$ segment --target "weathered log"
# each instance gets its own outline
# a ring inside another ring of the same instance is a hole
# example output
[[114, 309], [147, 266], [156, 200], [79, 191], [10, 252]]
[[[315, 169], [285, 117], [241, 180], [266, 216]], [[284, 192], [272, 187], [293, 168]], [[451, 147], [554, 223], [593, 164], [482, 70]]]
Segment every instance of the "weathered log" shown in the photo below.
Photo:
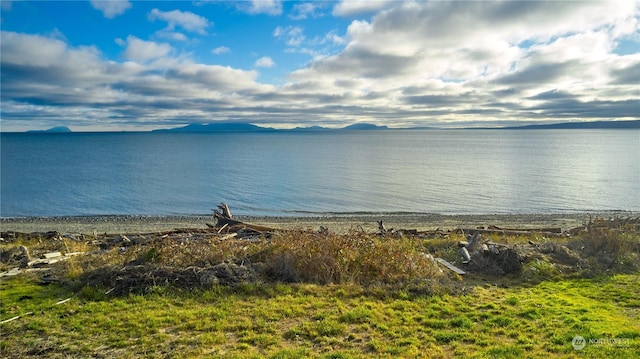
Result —
[[503, 228], [495, 226], [490, 226], [488, 229], [496, 230], [501, 231], [517, 231], [538, 232], [542, 232], [555, 233], [559, 234], [562, 233], [562, 228], [558, 227], [554, 227], [532, 228]]
[[62, 253], [58, 251], [56, 251], [54, 252], [45, 253], [40, 257], [43, 259], [51, 259], [59, 257], [62, 257]]
[[216, 220], [216, 225], [217, 233], [230, 233], [234, 232], [239, 234], [237, 235], [241, 237], [257, 235], [270, 234], [279, 230], [274, 228], [246, 223], [232, 218], [229, 208], [225, 203], [218, 205], [219, 210], [214, 210], [214, 217]]
[[460, 247], [460, 253], [462, 257], [463, 261], [461, 262], [464, 264], [468, 264], [471, 260], [470, 254], [469, 253], [466, 247], [462, 247], [461, 249]]
[[465, 232], [466, 233], [472, 233], [491, 234], [514, 235], [530, 235], [536, 233], [548, 236], [561, 236], [564, 234], [560, 232], [553, 232], [539, 231], [539, 229], [525, 229], [517, 230], [495, 229], [476, 229], [462, 228], [458, 230]]
[[467, 273], [466, 272], [459, 268], [455, 266], [449, 262], [441, 258], [435, 258], [435, 260], [447, 268], [451, 270], [460, 275], [464, 275]]
[[228, 226], [241, 225], [245, 224], [243, 222], [232, 219], [232, 215], [229, 208], [227, 204], [223, 202], [218, 205], [218, 209], [214, 211], [214, 217], [216, 220], [216, 226], [221, 227]]
[[384, 227], [382, 219], [377, 221], [378, 223], [379, 235], [384, 236], [388, 235], [393, 233], [393, 228], [390, 228], [388, 229]]
[[215, 213], [214, 211], [214, 218], [217, 220], [216, 224], [218, 227], [222, 227], [226, 225], [229, 226], [241, 225], [245, 224], [243, 222], [232, 219], [231, 218], [226, 216], [222, 213], [216, 211]]
[[232, 215], [228, 206], [226, 203], [223, 202], [219, 204], [218, 207], [221, 211], [221, 214], [226, 218], [231, 219], [232, 217]]
[[470, 251], [473, 252], [479, 243], [481, 238], [481, 234], [477, 231], [468, 235], [467, 236], [467, 244], [466, 248]]
[[237, 233], [232, 233], [228, 234], [219, 238], [219, 240], [223, 241], [224, 240], [230, 239], [235, 237], [239, 234]]

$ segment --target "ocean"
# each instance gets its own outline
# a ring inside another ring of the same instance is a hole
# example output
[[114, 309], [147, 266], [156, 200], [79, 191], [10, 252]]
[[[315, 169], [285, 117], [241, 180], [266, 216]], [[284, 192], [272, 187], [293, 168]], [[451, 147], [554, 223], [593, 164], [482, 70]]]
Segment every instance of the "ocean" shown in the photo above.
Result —
[[640, 130], [390, 130], [313, 132], [147, 133], [4, 133], [0, 135], [0, 217], [43, 216], [144, 215], [206, 215], [221, 202], [228, 203], [234, 214], [250, 215], [287, 216], [363, 213], [434, 213], [445, 214], [554, 213], [621, 210], [640, 211]]

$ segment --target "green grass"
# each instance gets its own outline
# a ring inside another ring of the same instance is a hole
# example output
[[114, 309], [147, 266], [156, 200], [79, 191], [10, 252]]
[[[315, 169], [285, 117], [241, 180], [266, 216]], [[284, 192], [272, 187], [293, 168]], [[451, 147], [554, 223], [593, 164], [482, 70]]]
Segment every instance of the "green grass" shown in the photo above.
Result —
[[[549, 239], [537, 234], [519, 237], [493, 235], [487, 239], [523, 248], [523, 271], [509, 275], [469, 274], [463, 279], [448, 271], [441, 271], [426, 253], [453, 261], [459, 260], [457, 242], [465, 237], [455, 232], [446, 238], [428, 239], [414, 237], [389, 239], [358, 231], [342, 235], [296, 231], [272, 235], [271, 239], [251, 242], [240, 240], [220, 240], [215, 236], [185, 242], [160, 236], [145, 244], [99, 251], [95, 243], [23, 237], [0, 245], [1, 250], [24, 244], [36, 255], [50, 250], [92, 252], [54, 265], [47, 277], [55, 282], [44, 286], [38, 276], [25, 274], [0, 281], [0, 321], [20, 317], [0, 325], [0, 357], [16, 358], [38, 356], [56, 358], [116, 357], [174, 358], [197, 357], [234, 358], [329, 358], [394, 357], [543, 358], [549, 357], [602, 358], [635, 358], [640, 349], [640, 238], [636, 227], [626, 232], [595, 228], [579, 236]], [[223, 263], [251, 263], [257, 277], [224, 286], [205, 284], [193, 273]], [[586, 348], [577, 352], [571, 342], [577, 335], [586, 338]], [[528, 241], [533, 241], [539, 250], [526, 252]], [[1, 264], [0, 271], [14, 267], [14, 263]]]
[[[49, 357], [149, 357], [293, 358], [428, 357], [514, 358], [528, 357], [634, 358], [640, 349], [640, 274], [623, 274], [589, 279], [572, 279], [534, 284], [493, 285], [478, 278], [469, 280], [473, 285], [466, 295], [443, 295], [428, 296], [406, 293], [380, 293], [381, 289], [351, 284], [329, 285], [305, 284], [249, 284], [234, 288], [216, 286], [210, 289], [191, 290], [160, 287], [145, 293], [115, 297], [105, 294], [103, 289], [87, 287], [77, 290], [55, 284], [40, 285], [35, 277], [20, 277], [1, 281], [2, 303], [0, 318], [5, 319], [30, 312], [34, 313], [1, 325], [0, 357], [44, 356]], [[583, 351], [575, 351], [570, 342], [578, 334], [588, 341]], [[70, 301], [56, 306], [57, 301], [70, 297]], [[606, 339], [617, 339], [613, 345]]]

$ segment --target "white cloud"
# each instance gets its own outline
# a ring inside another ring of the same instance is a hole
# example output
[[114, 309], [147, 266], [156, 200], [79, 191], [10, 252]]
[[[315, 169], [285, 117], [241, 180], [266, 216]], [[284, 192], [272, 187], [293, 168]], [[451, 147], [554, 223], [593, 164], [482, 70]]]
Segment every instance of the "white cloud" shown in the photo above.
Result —
[[2, 52], [2, 65], [9, 64], [13, 65], [24, 64], [25, 66], [44, 67], [60, 63], [64, 60], [68, 50], [65, 42], [58, 38], [53, 38], [36, 35], [28, 35], [12, 32], [2, 31], [2, 42], [0, 42]]
[[291, 13], [289, 17], [294, 20], [301, 20], [320, 16], [320, 14], [316, 11], [318, 7], [317, 3], [305, 2], [307, 3], [299, 3], [294, 5]]
[[[2, 31], [1, 47], [3, 118], [71, 119], [79, 122], [98, 117], [121, 128], [138, 123], [172, 125], [175, 118], [183, 122], [210, 122], [212, 113], [224, 119], [268, 119], [273, 123], [298, 125], [301, 119], [339, 125], [346, 120], [399, 124], [432, 125], [497, 119], [512, 121], [636, 118], [640, 102], [637, 84], [640, 78], [640, 51], [616, 55], [615, 48], [620, 41], [637, 38], [640, 8], [632, 2], [433, 2], [395, 2], [368, 20], [352, 21], [343, 37], [335, 31], [307, 40], [301, 27], [277, 27], [272, 35], [290, 46], [287, 51], [312, 54], [315, 58], [307, 65], [291, 73], [281, 87], [256, 82], [265, 75], [257, 71], [276, 64], [267, 56], [255, 61], [253, 70], [195, 63], [190, 53], [180, 53], [169, 44], [142, 40], [134, 36], [116, 40], [123, 47], [122, 62], [106, 60], [96, 47], [69, 47], [62, 33], [54, 32], [49, 37]], [[221, 46], [210, 51], [215, 54], [227, 53], [228, 48]]]
[[215, 48], [211, 51], [214, 54], [218, 55], [228, 53], [231, 51], [228, 47], [222, 46]]
[[126, 12], [133, 5], [127, 0], [91, 0], [90, 2], [93, 7], [97, 10], [101, 11], [105, 17], [111, 19]]
[[188, 38], [182, 33], [178, 32], [161, 30], [155, 33], [156, 37], [167, 39], [173, 41], [177, 41], [184, 42], [188, 41]]
[[345, 40], [343, 37], [339, 36], [337, 30], [333, 30], [327, 33], [326, 33], [324, 37], [321, 42], [323, 44], [328, 42], [329, 43], [339, 45], [345, 44]]
[[139, 62], [144, 62], [166, 56], [170, 53], [172, 48], [168, 44], [142, 40], [130, 34], [125, 41], [118, 39], [115, 41], [122, 46], [126, 45], [126, 48], [123, 53], [123, 57], [128, 60], [131, 60]]
[[234, 3], [239, 10], [249, 14], [265, 14], [274, 16], [282, 14], [282, 2], [279, 0], [253, 0], [249, 1], [239, 1]]
[[210, 26], [210, 22], [205, 18], [203, 17], [188, 11], [172, 10], [173, 11], [164, 12], [156, 8], [151, 11], [148, 15], [149, 20], [152, 21], [159, 20], [167, 22], [166, 30], [173, 31], [178, 26], [188, 31], [204, 34], [206, 33], [206, 28]]
[[302, 44], [305, 40], [305, 36], [301, 27], [291, 26], [283, 27], [279, 26], [273, 31], [273, 36], [277, 38], [284, 39], [285, 43], [289, 46], [298, 46]]
[[258, 67], [267, 67], [265, 68], [273, 67], [275, 64], [273, 60], [269, 57], [267, 56], [265, 56], [260, 58], [255, 62], [255, 66]]
[[[434, 113], [428, 109], [440, 107], [461, 118], [482, 118], [489, 109], [508, 117], [532, 104], [521, 98], [553, 89], [564, 89], [587, 107], [592, 100], [622, 101], [629, 98], [609, 97], [608, 92], [593, 93], [595, 88], [606, 88], [611, 80], [610, 67], [623, 60], [612, 54], [613, 43], [612, 32], [632, 28], [629, 18], [638, 18], [638, 8], [629, 3], [579, 2], [399, 2], [372, 18], [370, 22], [360, 20], [352, 22], [347, 31], [347, 45], [342, 53], [318, 59], [305, 68], [291, 73], [289, 85], [300, 84], [304, 90], [297, 88], [301, 92], [318, 89], [325, 94], [333, 94], [344, 100], [348, 93], [355, 97], [349, 99], [351, 104], [363, 103], [369, 108], [396, 108], [399, 114], [408, 109], [407, 104], [417, 114]], [[523, 49], [517, 45], [526, 40], [535, 45]], [[385, 94], [372, 100], [365, 97], [373, 94]], [[343, 3], [353, 7], [366, 4]], [[403, 90], [409, 88], [414, 92], [410, 95]], [[543, 116], [544, 111], [538, 110], [536, 116]], [[612, 25], [627, 22], [626, 26]]]
[[62, 40], [40, 36], [3, 31], [0, 50], [3, 55], [1, 59], [3, 99], [3, 123], [7, 120], [14, 124], [24, 118], [24, 111], [29, 111], [31, 118], [44, 121], [64, 121], [72, 126], [89, 126], [94, 119], [101, 122], [93, 129], [126, 128], [136, 129], [166, 121], [194, 119], [194, 121], [210, 119], [211, 111], [230, 118], [252, 107], [256, 96], [275, 91], [272, 86], [256, 83], [258, 72], [241, 70], [223, 66], [198, 64], [186, 58], [167, 58], [170, 47], [129, 36], [126, 40], [118, 39], [117, 43], [127, 47], [125, 55], [135, 61], [115, 62], [104, 59], [99, 51], [92, 47], [71, 48]]
[[374, 1], [368, 0], [340, 0], [334, 7], [333, 11], [333, 15], [338, 16], [348, 16], [357, 15], [365, 13], [371, 13], [386, 8], [397, 0], [378, 0]]

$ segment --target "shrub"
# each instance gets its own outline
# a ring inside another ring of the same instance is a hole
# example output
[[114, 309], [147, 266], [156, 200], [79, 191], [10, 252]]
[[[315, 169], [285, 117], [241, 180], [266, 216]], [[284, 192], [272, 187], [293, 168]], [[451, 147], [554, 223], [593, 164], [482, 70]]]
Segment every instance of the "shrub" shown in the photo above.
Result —
[[271, 241], [270, 248], [253, 259], [263, 261], [267, 267], [266, 273], [277, 279], [287, 281], [300, 281], [324, 284], [331, 283], [388, 284], [407, 283], [420, 279], [438, 277], [440, 273], [433, 262], [423, 252], [421, 242], [416, 239], [406, 239], [390, 240], [360, 232], [352, 232], [344, 235], [332, 234], [320, 234], [305, 232], [277, 234]]
[[554, 264], [541, 259], [537, 259], [525, 264], [523, 269], [522, 278], [526, 281], [536, 283], [546, 280], [555, 278], [561, 273], [558, 269]]
[[630, 227], [624, 224], [624, 221], [616, 220], [604, 220], [595, 218], [586, 225], [587, 231], [583, 233], [570, 243], [569, 247], [581, 253], [585, 261], [583, 276], [589, 276], [598, 275], [603, 273], [620, 272], [632, 273], [640, 270], [640, 233], [636, 227]]

